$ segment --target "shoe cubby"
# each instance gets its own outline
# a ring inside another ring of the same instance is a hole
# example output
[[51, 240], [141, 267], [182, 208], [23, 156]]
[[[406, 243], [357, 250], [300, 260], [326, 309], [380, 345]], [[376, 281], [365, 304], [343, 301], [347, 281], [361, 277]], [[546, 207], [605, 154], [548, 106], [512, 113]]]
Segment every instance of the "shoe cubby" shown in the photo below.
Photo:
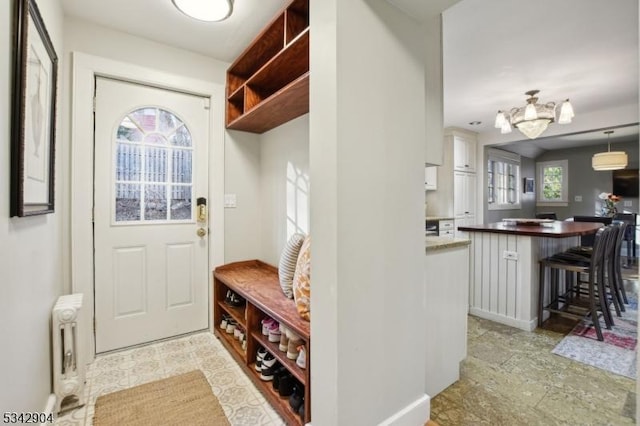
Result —
[[[279, 285], [277, 268], [257, 260], [226, 264], [214, 270], [214, 318], [215, 322], [214, 333], [275, 410], [279, 413], [288, 425], [301, 425], [311, 421], [310, 401], [310, 323], [299, 316], [293, 300], [285, 297]], [[276, 360], [303, 388], [304, 419], [290, 407], [290, 396], [281, 396], [270, 381], [262, 380], [259, 372], [255, 370], [257, 353], [261, 347], [265, 348]], [[288, 358], [287, 353], [280, 350], [280, 342], [270, 342], [268, 336], [262, 335], [262, 321], [270, 318], [275, 320], [301, 339], [300, 345], [304, 345], [306, 353], [306, 369], [298, 366], [295, 359]], [[246, 352], [242, 348], [241, 343], [230, 334], [220, 328], [220, 324], [226, 315], [244, 327], [246, 339]], [[229, 290], [246, 300], [242, 306], [231, 306], [225, 300]]]
[[280, 125], [309, 111], [309, 0], [293, 0], [263, 30], [227, 70], [226, 95], [227, 93], [226, 128], [257, 133], [262, 133]]

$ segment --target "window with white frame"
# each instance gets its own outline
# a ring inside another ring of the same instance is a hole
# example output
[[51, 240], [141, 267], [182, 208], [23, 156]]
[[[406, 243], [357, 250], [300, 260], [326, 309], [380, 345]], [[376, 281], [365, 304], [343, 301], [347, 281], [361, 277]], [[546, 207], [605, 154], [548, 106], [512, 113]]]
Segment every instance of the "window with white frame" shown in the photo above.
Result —
[[536, 164], [538, 181], [537, 188], [537, 205], [543, 206], [547, 205], [551, 206], [564, 205], [568, 204], [568, 160], [557, 160], [555, 161], [540, 162]]
[[520, 156], [510, 152], [494, 149], [488, 149], [488, 162], [487, 166], [488, 188], [487, 201], [489, 210], [503, 210], [520, 209]]

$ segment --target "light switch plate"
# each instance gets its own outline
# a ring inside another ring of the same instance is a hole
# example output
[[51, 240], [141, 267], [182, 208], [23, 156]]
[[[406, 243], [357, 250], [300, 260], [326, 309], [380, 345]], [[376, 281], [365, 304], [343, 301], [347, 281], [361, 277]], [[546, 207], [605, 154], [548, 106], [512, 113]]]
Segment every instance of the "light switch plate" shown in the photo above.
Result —
[[237, 204], [236, 194], [225, 194], [224, 197], [224, 207], [227, 208], [236, 208]]
[[624, 201], [623, 202], [623, 206], [626, 207], [632, 207], [633, 203], [631, 200], [626, 200]]
[[577, 202], [582, 202], [582, 197], [581, 195], [577, 195], [575, 196], [574, 197], [574, 201]]

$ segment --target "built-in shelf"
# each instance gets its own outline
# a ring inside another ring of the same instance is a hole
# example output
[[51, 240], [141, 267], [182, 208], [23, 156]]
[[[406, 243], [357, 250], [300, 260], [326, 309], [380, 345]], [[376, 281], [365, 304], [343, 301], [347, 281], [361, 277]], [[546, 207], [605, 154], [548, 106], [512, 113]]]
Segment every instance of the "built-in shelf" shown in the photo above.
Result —
[[309, 111], [309, 7], [308, 0], [294, 0], [263, 30], [227, 70], [227, 91], [226, 124], [229, 129], [242, 130], [261, 134]]

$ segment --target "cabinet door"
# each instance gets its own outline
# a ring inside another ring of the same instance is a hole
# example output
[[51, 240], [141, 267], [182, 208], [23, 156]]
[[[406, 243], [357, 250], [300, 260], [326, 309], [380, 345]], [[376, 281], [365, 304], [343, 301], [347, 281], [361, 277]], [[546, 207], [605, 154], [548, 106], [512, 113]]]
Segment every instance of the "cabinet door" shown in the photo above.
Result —
[[466, 186], [465, 190], [466, 194], [467, 206], [466, 205], [467, 216], [471, 216], [475, 217], [476, 215], [477, 187], [476, 173], [471, 173], [466, 175]]
[[475, 172], [476, 170], [475, 164], [476, 154], [476, 144], [475, 140], [470, 139], [459, 136], [454, 136], [454, 169], [457, 170], [469, 172]]
[[425, 167], [425, 190], [436, 190], [437, 188], [437, 167], [433, 166], [429, 166], [431, 167]]
[[465, 218], [467, 209], [466, 192], [465, 188], [467, 185], [467, 178], [466, 173], [455, 171], [454, 174], [454, 186], [453, 190], [454, 200], [454, 218]]

